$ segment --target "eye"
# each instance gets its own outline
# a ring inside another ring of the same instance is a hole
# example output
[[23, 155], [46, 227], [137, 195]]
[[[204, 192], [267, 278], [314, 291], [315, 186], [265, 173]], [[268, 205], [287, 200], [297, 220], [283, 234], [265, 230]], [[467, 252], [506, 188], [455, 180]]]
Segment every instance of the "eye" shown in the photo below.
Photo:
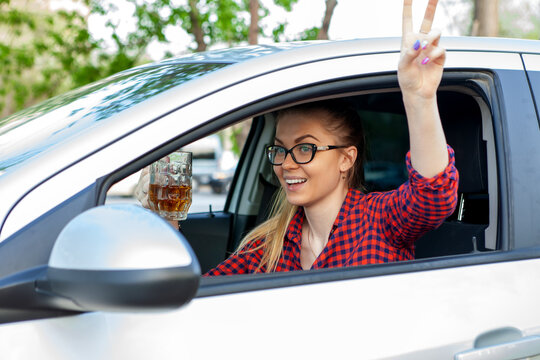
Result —
[[286, 150], [282, 147], [278, 146], [274, 146], [276, 147], [273, 147], [273, 151], [277, 154], [281, 155], [285, 153]]
[[313, 147], [307, 144], [301, 144], [299, 147], [299, 151], [302, 153], [306, 153], [306, 154], [311, 152]]

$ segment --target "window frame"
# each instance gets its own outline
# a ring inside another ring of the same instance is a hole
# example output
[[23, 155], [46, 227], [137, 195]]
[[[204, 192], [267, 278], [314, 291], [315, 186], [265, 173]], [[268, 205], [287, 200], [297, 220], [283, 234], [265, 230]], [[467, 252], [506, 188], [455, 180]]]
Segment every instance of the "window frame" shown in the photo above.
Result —
[[[458, 88], [474, 97], [480, 107], [484, 130], [488, 127], [492, 132], [483, 136], [487, 141], [489, 189], [490, 203], [490, 226], [496, 237], [497, 249], [491, 252], [467, 254], [416, 260], [405, 262], [371, 265], [347, 268], [323, 269], [285, 273], [237, 275], [232, 276], [203, 278], [197, 297], [204, 297], [241, 292], [317, 283], [421, 271], [530, 259], [540, 257], [540, 247], [529, 248], [525, 251], [511, 249], [508, 243], [508, 237], [504, 230], [508, 225], [508, 221], [500, 219], [507, 211], [502, 207], [500, 178], [506, 169], [499, 156], [502, 141], [500, 129], [501, 116], [498, 112], [499, 106], [497, 94], [497, 74], [493, 71], [473, 69], [451, 69], [444, 72], [441, 88]], [[398, 88], [397, 76], [394, 72], [384, 74], [330, 81], [281, 94], [271, 99], [247, 106], [241, 112], [259, 115], [296, 103], [366, 93], [394, 91]], [[254, 196], [252, 191], [244, 192], [242, 197], [235, 188], [229, 203], [240, 203], [249, 196]], [[253, 172], [259, 170], [255, 165], [249, 169], [252, 173], [248, 174], [243, 166], [239, 178], [254, 178]], [[265, 124], [263, 132], [267, 131], [269, 125]], [[234, 118], [235, 114], [228, 114], [227, 117]], [[264, 161], [264, 153], [259, 155]], [[496, 223], [491, 226], [491, 220]], [[244, 212], [249, 213], [245, 207]]]

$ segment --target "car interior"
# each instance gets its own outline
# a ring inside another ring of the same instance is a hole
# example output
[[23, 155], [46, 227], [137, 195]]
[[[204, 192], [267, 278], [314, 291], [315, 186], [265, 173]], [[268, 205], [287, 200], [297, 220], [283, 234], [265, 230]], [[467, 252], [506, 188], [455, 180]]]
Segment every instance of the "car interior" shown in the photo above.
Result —
[[[249, 122], [250, 131], [241, 150], [241, 154], [230, 191], [222, 211], [214, 211], [211, 206], [207, 212], [190, 213], [187, 220], [181, 222], [181, 230], [197, 255], [203, 274], [228, 257], [237, 247], [244, 235], [267, 218], [278, 183], [271, 166], [264, 157], [264, 145], [272, 143], [275, 129], [275, 110], [298, 103], [335, 97], [346, 98], [357, 110], [362, 120], [367, 142], [365, 174], [367, 191], [386, 191], [396, 188], [406, 180], [405, 157], [409, 147], [407, 121], [400, 92], [393, 76], [386, 86], [379, 80], [377, 87], [364, 79], [365, 90], [358, 86], [358, 81], [347, 84], [343, 82], [333, 88], [326, 83], [323, 91], [316, 87], [293, 94], [285, 94], [227, 115], [223, 122], [228, 125]], [[497, 174], [492, 119], [489, 107], [481, 89], [462, 80], [465, 75], [460, 75], [460, 81], [447, 80], [441, 85], [438, 96], [440, 114], [448, 144], [454, 149], [460, 177], [458, 193], [459, 201], [455, 211], [440, 227], [426, 234], [416, 242], [416, 260], [438, 258], [496, 250], [500, 248], [496, 237], [498, 204], [497, 193]], [[207, 136], [223, 127], [219, 129], [208, 130]], [[193, 202], [198, 201], [196, 192], [193, 197]]]

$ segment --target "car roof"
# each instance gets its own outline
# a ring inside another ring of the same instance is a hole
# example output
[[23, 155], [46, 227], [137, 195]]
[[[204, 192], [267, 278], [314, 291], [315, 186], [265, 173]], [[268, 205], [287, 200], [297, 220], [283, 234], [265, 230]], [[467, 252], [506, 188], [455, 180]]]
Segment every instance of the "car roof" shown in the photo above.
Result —
[[[354, 48], [354, 54], [371, 53], [392, 52], [399, 51], [401, 38], [397, 37], [386, 37], [384, 38], [371, 38], [330, 41], [326, 40], [304, 41], [268, 44], [263, 44], [221, 49], [183, 55], [158, 62], [152, 65], [170, 63], [203, 62], [216, 63], [214, 62], [237, 63], [277, 54], [287, 53], [287, 57], [292, 54], [304, 55], [309, 52], [309, 48], [327, 49]], [[441, 44], [448, 51], [467, 51], [500, 52], [540, 53], [540, 44], [539, 40], [480, 37], [457, 37], [441, 37]], [[289, 57], [289, 61], [294, 60]]]

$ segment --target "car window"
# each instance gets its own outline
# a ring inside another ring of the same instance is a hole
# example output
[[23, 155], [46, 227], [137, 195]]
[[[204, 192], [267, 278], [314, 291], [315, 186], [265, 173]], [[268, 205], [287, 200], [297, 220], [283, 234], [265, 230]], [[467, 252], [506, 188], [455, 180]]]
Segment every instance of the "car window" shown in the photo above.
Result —
[[[244, 145], [251, 121], [244, 121], [198, 140], [179, 149], [192, 153], [192, 194], [193, 198], [188, 213], [198, 213], [218, 211], [223, 211], [236, 169], [241, 151]], [[140, 203], [135, 196], [135, 190], [140, 178], [141, 171], [138, 171], [111, 186], [107, 193], [106, 203], [131, 203], [139, 205]]]
[[407, 173], [404, 159], [409, 147], [407, 123], [404, 115], [387, 112], [378, 112], [370, 110], [360, 110], [358, 112], [362, 120], [366, 137], [366, 161], [364, 167], [365, 174], [364, 174], [367, 191], [384, 191], [391, 190], [396, 188], [407, 180]]
[[[225, 201], [229, 192], [238, 162], [239, 152], [244, 140], [235, 136], [237, 132], [232, 128], [227, 128], [219, 132], [208, 136], [194, 142], [182, 148], [182, 150], [192, 152], [193, 166], [192, 183], [194, 200], [190, 209], [190, 213], [198, 213], [212, 211], [220, 211], [224, 210]], [[249, 126], [249, 124], [242, 123], [234, 127], [240, 129], [244, 126]]]
[[[211, 218], [199, 220], [190, 218], [181, 225], [198, 257], [203, 260], [203, 272], [215, 266], [234, 252], [243, 236], [266, 219], [273, 196], [279, 184], [270, 165], [264, 159], [263, 147], [273, 141], [275, 126], [275, 108], [271, 108], [268, 112], [257, 117], [257, 122], [247, 121], [230, 126], [187, 145], [182, 149], [193, 153], [193, 199], [189, 214], [218, 212], [223, 210], [230, 191], [234, 191], [230, 204], [229, 214], [238, 220], [230, 222], [231, 229], [211, 222]], [[456, 153], [456, 165], [460, 174], [459, 203], [454, 213], [438, 228], [418, 239], [416, 249], [416, 259], [473, 253], [497, 249], [496, 191], [488, 191], [496, 187], [497, 180], [495, 164], [487, 164], [488, 152], [494, 153], [493, 137], [488, 134], [491, 127], [491, 118], [482, 114], [477, 98], [459, 91], [442, 89], [439, 94], [441, 118], [448, 143]], [[405, 157], [409, 149], [409, 139], [407, 122], [400, 93], [393, 90], [346, 97], [353, 104], [361, 118], [366, 138], [365, 184], [368, 192], [387, 191], [397, 188], [408, 179], [405, 164]], [[128, 201], [139, 204], [131, 194], [138, 179], [137, 173], [114, 185], [109, 191], [107, 202]], [[264, 127], [244, 145], [247, 134], [255, 125]], [[235, 189], [230, 188], [235, 171], [241, 176]], [[202, 229], [205, 220], [210, 225], [208, 229]], [[220, 234], [214, 234], [212, 229], [220, 228]], [[198, 244], [212, 238], [211, 244]], [[238, 165], [241, 152], [244, 160]]]
[[[489, 191], [497, 187], [496, 164], [492, 163], [488, 165], [488, 153], [495, 154], [492, 132], [492, 120], [488, 112], [483, 113], [477, 98], [473, 97], [464, 90], [446, 90], [442, 88], [439, 94], [441, 119], [449, 145], [455, 151], [456, 165], [460, 175], [458, 194], [459, 202], [453, 214], [438, 228], [425, 234], [416, 243], [416, 259], [433, 258], [451, 255], [473, 254], [497, 249], [496, 229], [497, 225], [496, 210], [496, 191]], [[409, 138], [407, 120], [400, 93], [392, 90], [370, 94], [347, 96], [347, 100], [353, 104], [361, 118], [366, 138], [366, 160], [364, 168], [367, 192], [389, 191], [395, 189], [408, 180], [405, 158], [409, 148]], [[239, 226], [248, 225], [243, 228], [234, 230], [232, 234], [246, 234], [265, 219], [260, 213], [268, 213], [263, 209], [271, 206], [273, 195], [279, 184], [269, 164], [263, 161], [260, 166], [259, 175], [250, 177], [251, 183], [247, 182], [242, 190], [246, 195], [239, 199], [240, 204], [246, 203], [258, 194], [259, 208], [251, 213], [252, 219], [235, 225]], [[257, 140], [253, 147], [260, 148], [273, 140], [273, 133]], [[235, 250], [241, 239], [241, 235], [231, 241], [225, 258]], [[275, 129], [274, 111], [263, 116], [269, 122], [267, 127]], [[243, 166], [254, 167], [247, 162]], [[258, 164], [258, 160], [253, 158], [254, 164]], [[247, 212], [250, 208], [244, 207]]]

